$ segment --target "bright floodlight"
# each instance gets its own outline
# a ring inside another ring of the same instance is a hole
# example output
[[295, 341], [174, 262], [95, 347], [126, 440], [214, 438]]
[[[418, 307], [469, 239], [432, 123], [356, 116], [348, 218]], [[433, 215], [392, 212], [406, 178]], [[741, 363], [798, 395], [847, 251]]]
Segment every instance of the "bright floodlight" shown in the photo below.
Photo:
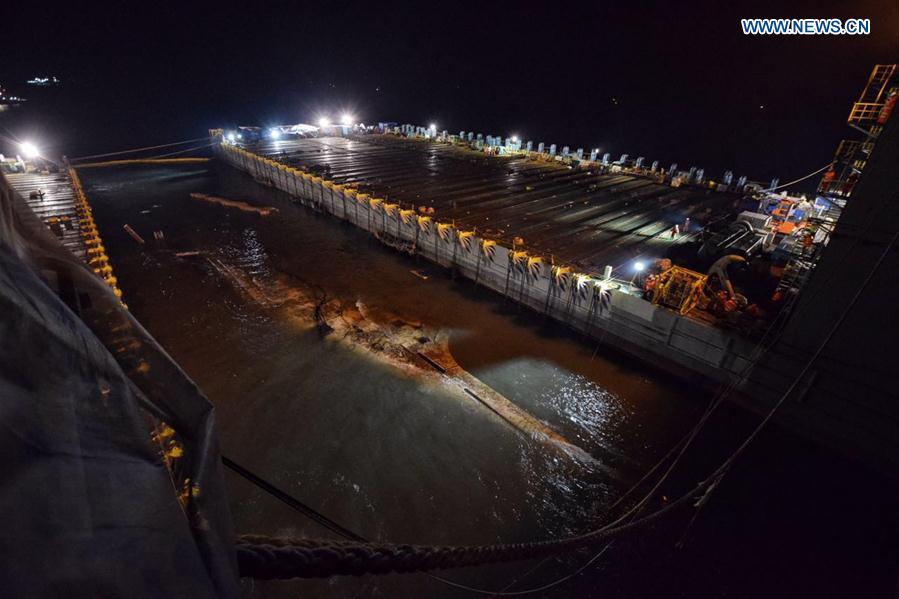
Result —
[[513, 135], [512, 137], [512, 141], [513, 143], [517, 143], [519, 140], [519, 138], [517, 136]]
[[20, 144], [21, 150], [23, 154], [26, 158], [34, 158], [39, 156], [40, 152], [36, 145], [31, 142], [26, 141]]
[[640, 261], [638, 261], [634, 263], [634, 269], [636, 272], [640, 272], [644, 270], [645, 266], [644, 262]]
[[272, 139], [279, 139], [281, 136], [281, 132], [280, 130], [276, 128], [272, 128], [270, 131], [270, 135]]
[[341, 118], [341, 122], [344, 126], [348, 126], [352, 125], [354, 118], [353, 120], [353, 115], [352, 115], [348, 113], [344, 113]]
[[319, 119], [319, 126], [323, 128], [329, 126], [330, 122], [328, 118], [324, 117], [323, 117]]
[[236, 136], [234, 132], [229, 132], [228, 134], [227, 132], [227, 137], [228, 141], [233, 142], [236, 140]]
[[431, 123], [429, 128], [436, 131], [437, 127], [436, 123]]

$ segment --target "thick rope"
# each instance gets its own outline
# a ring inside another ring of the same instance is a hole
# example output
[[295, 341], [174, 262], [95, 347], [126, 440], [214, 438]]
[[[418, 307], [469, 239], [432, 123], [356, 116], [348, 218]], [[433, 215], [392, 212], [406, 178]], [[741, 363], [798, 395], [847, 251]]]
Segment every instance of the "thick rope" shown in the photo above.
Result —
[[284, 539], [253, 535], [240, 536], [236, 547], [240, 576], [258, 579], [277, 579], [327, 577], [338, 575], [357, 575], [418, 572], [540, 558], [620, 539], [650, 526], [675, 510], [689, 506], [698, 492], [705, 488], [706, 483], [701, 483], [691, 492], [655, 512], [632, 522], [613, 528], [604, 528], [582, 535], [561, 539], [523, 543], [474, 546], [436, 546], [305, 539]]

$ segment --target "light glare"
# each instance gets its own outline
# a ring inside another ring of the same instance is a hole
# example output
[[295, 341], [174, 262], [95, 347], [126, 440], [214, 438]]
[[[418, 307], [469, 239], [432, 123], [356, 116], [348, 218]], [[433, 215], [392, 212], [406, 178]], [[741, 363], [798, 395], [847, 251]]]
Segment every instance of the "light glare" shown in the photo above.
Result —
[[40, 152], [36, 145], [31, 142], [27, 141], [20, 144], [23, 155], [27, 158], [34, 158], [39, 156]]

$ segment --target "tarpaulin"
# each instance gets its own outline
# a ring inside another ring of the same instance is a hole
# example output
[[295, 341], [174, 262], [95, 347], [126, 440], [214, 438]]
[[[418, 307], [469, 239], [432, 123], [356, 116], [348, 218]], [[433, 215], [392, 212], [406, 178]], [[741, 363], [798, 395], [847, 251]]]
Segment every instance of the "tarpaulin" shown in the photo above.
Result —
[[[5, 516], [0, 532], [0, 594], [5, 596], [176, 597], [236, 596], [238, 591], [232, 527], [225, 492], [211, 403], [120, 303], [107, 286], [62, 247], [0, 175], [0, 458], [0, 512]], [[161, 420], [175, 429], [184, 454], [169, 471], [151, 434]], [[188, 481], [185, 506], [177, 500], [182, 481]]]

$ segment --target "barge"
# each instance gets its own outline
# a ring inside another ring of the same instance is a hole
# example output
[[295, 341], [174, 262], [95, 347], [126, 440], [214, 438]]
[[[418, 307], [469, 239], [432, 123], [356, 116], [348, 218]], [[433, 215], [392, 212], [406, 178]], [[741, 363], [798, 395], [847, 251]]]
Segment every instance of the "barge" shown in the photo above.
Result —
[[[820, 279], [820, 264], [840, 261], [830, 242], [841, 234], [841, 214], [857, 204], [883, 205], [883, 197], [860, 201], [857, 196], [895, 179], [890, 170], [870, 169], [876, 156], [890, 153], [889, 115], [899, 89], [895, 65], [877, 65], [850, 115], [848, 123], [865, 137], [840, 143], [833, 161], [811, 175], [823, 173], [814, 198], [783, 193], [777, 179], [766, 186], [726, 172], [718, 181], [709, 180], [700, 168], [663, 167], [624, 155], [613, 163], [609, 156], [506, 138], [408, 125], [385, 127], [346, 126], [288, 137], [261, 135], [245, 142], [223, 130], [212, 130], [217, 157], [261, 182], [286, 192], [308, 206], [364, 229], [385, 244], [423, 257], [586, 335], [709, 390], [725, 388], [734, 399], [762, 413], [788, 396], [781, 420], [831, 446], [893, 465], [897, 458], [885, 455], [882, 444], [896, 444], [890, 427], [877, 424], [898, 419], [892, 387], [866, 374], [867, 364], [851, 370], [844, 365], [848, 349], [831, 350], [840, 366], [832, 372], [810, 366], [825, 355], [834, 335], [816, 335], [840, 320], [809, 321], [807, 315], [830, 302], [802, 290]], [[727, 273], [729, 264], [763, 263], [762, 281], [749, 297], [734, 290]], [[870, 402], [833, 393], [838, 386], [852, 396], [851, 387], [868, 389]], [[810, 349], [796, 335], [822, 339], [822, 347]], [[689, 268], [705, 257], [707, 271]], [[864, 427], [845, 427], [848, 418]], [[840, 384], [826, 383], [828, 376], [838, 377]], [[858, 273], [871, 263], [855, 265]]]

